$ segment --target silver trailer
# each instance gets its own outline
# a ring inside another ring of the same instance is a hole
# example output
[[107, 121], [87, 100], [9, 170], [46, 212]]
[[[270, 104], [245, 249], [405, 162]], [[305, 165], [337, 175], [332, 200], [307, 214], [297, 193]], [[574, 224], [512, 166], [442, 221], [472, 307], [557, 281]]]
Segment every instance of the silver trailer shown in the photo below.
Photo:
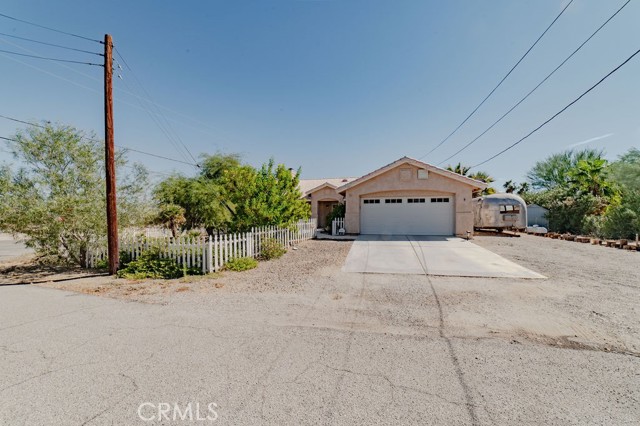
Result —
[[474, 204], [474, 229], [495, 229], [499, 231], [506, 229], [525, 229], [527, 226], [527, 207], [525, 201], [520, 197], [514, 194], [505, 193], [484, 196], [473, 199]]

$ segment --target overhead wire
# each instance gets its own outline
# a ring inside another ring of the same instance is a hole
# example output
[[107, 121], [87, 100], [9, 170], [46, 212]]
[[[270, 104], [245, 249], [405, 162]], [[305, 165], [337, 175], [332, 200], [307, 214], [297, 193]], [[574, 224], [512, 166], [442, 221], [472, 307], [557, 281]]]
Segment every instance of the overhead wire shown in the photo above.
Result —
[[[19, 60], [15, 58], [7, 57], [10, 59], [41, 72], [64, 81], [85, 89], [94, 93], [102, 93], [102, 92], [87, 86], [81, 84], [58, 75], [49, 71], [28, 63]], [[119, 102], [144, 111], [149, 112], [144, 106], [128, 102], [118, 98], [114, 98]], [[63, 64], [57, 64], [78, 73], [88, 78], [98, 81], [99, 80], [89, 75], [76, 70]], [[119, 89], [135, 97], [137, 95], [130, 91]], [[33, 123], [23, 122], [23, 124], [35, 125]], [[197, 168], [197, 164], [188, 163]], [[14, 44], [16, 46], [29, 51], [29, 50]], [[183, 153], [183, 158], [188, 159]], [[169, 160], [173, 161], [174, 159]]]
[[[127, 70], [130, 72], [134, 79], [134, 80], [142, 90], [148, 99], [151, 100], [150, 104], [155, 106], [155, 102], [153, 102], [151, 96], [133, 70], [117, 47], [118, 46], [114, 46], [114, 50], [117, 56], [122, 62]], [[173, 129], [170, 124], [166, 118], [158, 108], [157, 112], [162, 119], [164, 119], [166, 126], [174, 135], [178, 142], [184, 149], [195, 163], [198, 164], [197, 159], [193, 155], [186, 145]]]
[[[163, 159], [169, 161], [185, 164], [193, 166], [197, 166], [193, 163], [187, 162], [157, 154], [144, 151], [126, 146], [124, 145], [116, 144], [114, 145], [118, 147], [130, 151], [145, 155]], [[31, 126], [41, 128], [46, 128], [46, 126], [36, 123], [26, 121], [0, 114], [0, 118], [6, 119], [12, 121]], [[93, 138], [91, 138], [83, 135], [79, 138], [96, 143], [101, 143], [104, 141]], [[5, 138], [1, 138], [17, 142], [17, 140]]]
[[171, 135], [166, 127], [161, 121], [158, 115], [153, 113], [142, 101], [141, 97], [134, 93], [132, 88], [123, 80], [123, 83], [129, 90], [136, 99], [141, 109], [147, 113], [151, 119], [165, 136], [172, 145], [185, 161], [185, 162], [189, 160], [189, 158], [175, 139]]
[[53, 47], [84, 53], [100, 56], [104, 56], [104, 54], [90, 51], [89, 50], [79, 49], [71, 47], [61, 45], [28, 38], [2, 32], [0, 32], [0, 35], [21, 40]]
[[[204, 130], [204, 127], [217, 131], [218, 130], [188, 115], [171, 109], [157, 103], [152, 100], [126, 89], [116, 86], [115, 88], [119, 91], [134, 97], [138, 97], [143, 100], [157, 107], [165, 110], [175, 115], [181, 116], [199, 125], [200, 127], [189, 124], [175, 119], [171, 119], [165, 116], [165, 119], [180, 123], [212, 136], [216, 137], [218, 136]], [[8, 56], [7, 58], [59, 79], [95, 93], [102, 93], [102, 92], [63, 77], [29, 63], [24, 62]], [[56, 63], [60, 66], [73, 72], [95, 81], [101, 82], [102, 80], [88, 74], [84, 73], [76, 68], [68, 66], [63, 63]], [[117, 101], [135, 108], [145, 111], [146, 109], [136, 98], [137, 104], [125, 101], [117, 97], [113, 97]], [[35, 55], [37, 52], [15, 43], [0, 37], [0, 40], [15, 47]], [[18, 38], [5, 33], [0, 33], [0, 36], [6, 36]], [[159, 116], [160, 112], [155, 112], [155, 116]], [[116, 57], [113, 62], [118, 62]], [[184, 155], [182, 156], [186, 159], [189, 159]]]
[[547, 27], [543, 32], [520, 58], [511, 68], [507, 73], [489, 93], [466, 117], [454, 130], [426, 154], [418, 159], [422, 159], [428, 156], [446, 142], [467, 122], [494, 93], [511, 74], [526, 57], [555, 23], [564, 13], [574, 0], [570, 0], [555, 18]]
[[104, 45], [104, 42], [100, 40], [84, 36], [61, 30], [56, 29], [25, 20], [21, 19], [15, 17], [0, 13], [0, 17], [1, 17], [23, 23], [54, 32], [58, 33], [63, 34], [85, 40], [99, 43]]
[[46, 57], [35, 55], [27, 54], [0, 49], [0, 53], [10, 54], [15, 55], [26, 57], [34, 58], [43, 60], [68, 63], [81, 64], [86, 65], [103, 67], [105, 65], [101, 64], [72, 60], [56, 58]]
[[597, 82], [575, 99], [531, 131], [526, 135], [507, 147], [485, 160], [470, 167], [470, 169], [480, 166], [494, 159], [513, 148], [528, 138], [543, 127], [565, 111], [602, 83], [609, 77], [625, 65], [640, 53], [640, 49], [638, 49], [623, 62], [608, 73]]
[[623, 5], [602, 24], [567, 57], [542, 80], [522, 98], [486, 129], [456, 152], [438, 163], [439, 166], [448, 161], [468, 148], [488, 132], [505, 118], [541, 86], [579, 51], [625, 7], [629, 4], [631, 0], [627, 0]]

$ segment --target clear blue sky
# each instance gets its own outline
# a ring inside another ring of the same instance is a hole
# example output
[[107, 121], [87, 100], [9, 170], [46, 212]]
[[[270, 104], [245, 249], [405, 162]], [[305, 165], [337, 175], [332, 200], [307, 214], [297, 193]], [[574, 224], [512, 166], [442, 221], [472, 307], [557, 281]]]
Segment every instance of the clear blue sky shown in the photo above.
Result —
[[[271, 157], [294, 168], [301, 166], [305, 178], [359, 176], [403, 156], [421, 157], [448, 134], [484, 97], [566, 4], [566, 0], [523, 1], [503, 0], [479, 1], [374, 0], [358, 1], [107, 1], [70, 0], [60, 1], [3, 0], [0, 13], [100, 39], [108, 33], [153, 98], [161, 106], [172, 127], [193, 153], [240, 152], [246, 161], [256, 166]], [[582, 101], [518, 147], [482, 167], [501, 182], [507, 179], [521, 180], [536, 161], [570, 146], [604, 148], [610, 159], [640, 144], [640, 57], [636, 58]], [[452, 162], [475, 164], [518, 139], [579, 94], [640, 47], [640, 1], [634, 0], [609, 25], [516, 111]], [[48, 119], [103, 134], [101, 68], [39, 61], [0, 54], [0, 114], [31, 120]], [[576, 0], [514, 73], [476, 115], [457, 134], [425, 160], [437, 164], [483, 130], [548, 73], [624, 2], [620, 1]], [[137, 85], [127, 69], [115, 83], [116, 143], [176, 158], [182, 158], [164, 134], [126, 90]], [[0, 18], [1, 32], [97, 51], [101, 46]], [[0, 49], [71, 59], [97, 60], [101, 58], [21, 41], [0, 36]], [[191, 167], [131, 153], [130, 157], [157, 171], [194, 173]], [[11, 136], [20, 125], [0, 119], [0, 136]], [[11, 160], [7, 153], [0, 151], [0, 160]]]

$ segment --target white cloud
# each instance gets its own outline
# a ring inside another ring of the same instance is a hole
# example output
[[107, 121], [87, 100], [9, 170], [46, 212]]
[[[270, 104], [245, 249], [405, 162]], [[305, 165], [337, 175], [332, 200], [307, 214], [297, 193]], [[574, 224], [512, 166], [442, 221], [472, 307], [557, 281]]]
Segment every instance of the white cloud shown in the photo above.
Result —
[[610, 137], [614, 135], [614, 133], [609, 133], [599, 136], [595, 137], [579, 142], [569, 145], [565, 148], [572, 148], [583, 145], [588, 144], [588, 143], [603, 139]]

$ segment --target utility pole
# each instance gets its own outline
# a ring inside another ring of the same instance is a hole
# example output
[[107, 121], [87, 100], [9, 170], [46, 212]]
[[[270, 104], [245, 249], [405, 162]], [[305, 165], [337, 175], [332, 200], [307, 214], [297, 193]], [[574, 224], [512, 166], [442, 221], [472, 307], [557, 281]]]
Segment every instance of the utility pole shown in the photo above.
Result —
[[113, 275], [117, 272], [119, 265], [118, 230], [117, 223], [116, 189], [113, 114], [113, 60], [112, 53], [113, 45], [111, 35], [105, 33], [104, 46], [104, 78], [105, 148], [106, 192], [107, 221], [109, 274]]

